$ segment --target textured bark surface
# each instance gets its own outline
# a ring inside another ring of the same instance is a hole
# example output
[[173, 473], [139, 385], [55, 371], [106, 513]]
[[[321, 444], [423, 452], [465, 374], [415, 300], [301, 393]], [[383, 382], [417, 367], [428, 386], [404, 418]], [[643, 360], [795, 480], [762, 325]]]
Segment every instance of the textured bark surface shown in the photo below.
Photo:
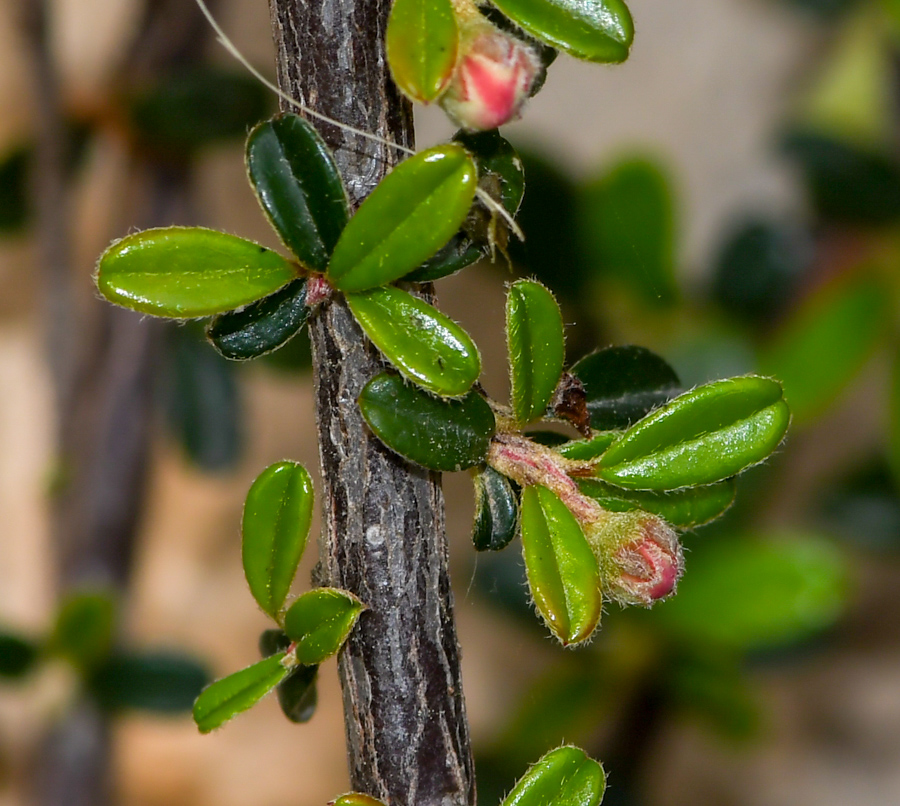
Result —
[[[344, 698], [352, 787], [397, 806], [461, 806], [474, 803], [474, 778], [459, 667], [459, 651], [453, 618], [440, 476], [411, 466], [386, 450], [367, 430], [355, 401], [364, 384], [383, 367], [339, 298], [325, 305], [311, 323], [320, 451], [325, 493], [319, 581], [351, 590], [370, 606], [338, 659]], [[382, 43], [390, 4], [387, 0], [270, 0], [280, 85], [287, 93], [319, 112], [363, 130], [409, 146], [413, 142], [411, 110], [389, 79]], [[398, 151], [330, 126], [316, 124], [335, 154], [353, 204], [358, 205], [399, 158]]]

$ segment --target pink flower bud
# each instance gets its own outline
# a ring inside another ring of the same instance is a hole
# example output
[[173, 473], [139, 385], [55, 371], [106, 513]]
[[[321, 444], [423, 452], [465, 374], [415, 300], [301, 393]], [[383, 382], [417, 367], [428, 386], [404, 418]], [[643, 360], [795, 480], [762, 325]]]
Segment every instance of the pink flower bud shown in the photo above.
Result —
[[479, 23], [464, 36], [456, 69], [449, 85], [440, 102], [446, 113], [457, 125], [469, 131], [490, 130], [518, 117], [539, 70], [539, 60], [532, 47], [487, 23]]

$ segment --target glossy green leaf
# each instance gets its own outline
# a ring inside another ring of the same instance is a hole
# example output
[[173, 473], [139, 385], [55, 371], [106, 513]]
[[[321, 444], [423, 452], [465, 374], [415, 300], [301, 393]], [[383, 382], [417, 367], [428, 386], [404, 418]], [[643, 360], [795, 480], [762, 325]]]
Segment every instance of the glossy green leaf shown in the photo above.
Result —
[[504, 801], [502, 806], [599, 806], [604, 794], [606, 783], [605, 774], [601, 765], [588, 757], [580, 748], [565, 746], [549, 752], [533, 765], [519, 781]]
[[421, 283], [434, 281], [456, 273], [485, 257], [488, 251], [487, 246], [477, 242], [468, 234], [465, 226], [458, 232], [436, 253], [415, 270], [404, 277], [404, 281]]
[[437, 252], [457, 232], [469, 212], [477, 186], [477, 172], [473, 160], [460, 145], [448, 144], [420, 152], [401, 163], [378, 185], [349, 222], [336, 245], [327, 274], [335, 288], [347, 292], [357, 292], [388, 284], [408, 274]]
[[667, 402], [680, 391], [680, 379], [665, 360], [643, 347], [628, 345], [611, 347], [594, 352], [578, 361], [570, 370], [583, 382], [592, 427], [599, 430], [623, 428], [633, 424], [657, 407]]
[[371, 341], [402, 374], [426, 390], [444, 397], [459, 397], [466, 394], [480, 375], [481, 367], [480, 355], [473, 341], [461, 327], [429, 304], [407, 292], [395, 287], [385, 287], [362, 293], [347, 294], [347, 302], [355, 318]]
[[242, 554], [244, 571], [252, 594], [263, 611], [277, 620], [306, 545], [313, 512], [314, 492], [312, 481], [304, 467], [298, 463], [283, 461], [270, 466], [259, 475], [248, 492], [244, 509], [242, 527]]
[[246, 148], [247, 171], [264, 211], [284, 243], [303, 264], [316, 271], [324, 271], [337, 242], [349, 218], [349, 205], [339, 172], [330, 151], [311, 123], [296, 115], [285, 115], [259, 125], [249, 135]]
[[563, 442], [556, 446], [557, 452], [568, 459], [588, 461], [599, 458], [614, 441], [621, 435], [621, 431], [604, 431], [594, 434], [590, 439], [574, 440]]
[[288, 677], [276, 687], [276, 695], [282, 711], [288, 720], [297, 724], [307, 723], [314, 715], [318, 704], [318, 694], [317, 683], [318, 665], [302, 665], [295, 668]]
[[502, 137], [497, 129], [475, 132], [457, 131], [454, 135], [453, 140], [463, 146], [474, 159], [477, 169], [480, 183], [487, 177], [492, 176], [496, 178], [499, 191], [498, 199], [510, 215], [515, 216], [522, 202], [525, 191], [525, 176], [523, 164], [516, 151], [509, 141]]
[[200, 228], [169, 227], [149, 230], [130, 235], [112, 244], [100, 258], [96, 279], [101, 294], [113, 303], [148, 314], [178, 319], [202, 317], [235, 309], [267, 296], [297, 277], [297, 268], [273, 251], [247, 240], [216, 231]]
[[281, 347], [297, 333], [307, 321], [309, 310], [306, 304], [306, 292], [307, 280], [303, 278], [290, 283], [272, 295], [236, 311], [218, 315], [211, 320], [206, 330], [207, 339], [223, 357], [233, 360], [249, 360], [269, 353]]
[[811, 636], [832, 625], [842, 613], [847, 601], [847, 575], [842, 557], [831, 544], [810, 535], [785, 534], [771, 539], [740, 538], [707, 543], [691, 552], [688, 572], [679, 585], [678, 594], [654, 613], [667, 628], [682, 638], [705, 643], [714, 642], [745, 651], [790, 644]]
[[510, 286], [506, 306], [506, 327], [511, 373], [511, 394], [512, 406], [516, 419], [521, 423], [527, 423], [544, 415], [562, 374], [565, 357], [564, 327], [559, 307], [551, 292], [541, 284], [531, 280], [521, 280]]
[[296, 656], [299, 663], [306, 665], [319, 664], [339, 651], [365, 606], [349, 592], [332, 588], [318, 588], [304, 594], [292, 604], [285, 614], [284, 627], [286, 634], [297, 643]]
[[290, 671], [281, 663], [285, 657], [285, 653], [278, 653], [238, 672], [216, 681], [202, 691], [193, 706], [193, 718], [201, 733], [208, 733], [254, 705], [280, 683]]
[[19, 635], [3, 631], [0, 635], [0, 678], [15, 679], [22, 678], [35, 668], [41, 649], [33, 642]]
[[116, 615], [116, 603], [110, 594], [101, 592], [77, 591], [68, 595], [62, 603], [57, 614], [56, 623], [49, 644], [50, 651], [66, 658], [81, 670], [89, 670], [106, 660], [112, 647]]
[[450, 82], [456, 61], [459, 42], [459, 31], [452, 3], [448, 0], [393, 0], [386, 35], [386, 53], [392, 77], [400, 90], [412, 100], [426, 104], [436, 99]]
[[139, 710], [160, 713], [176, 713], [190, 711], [197, 697], [210, 680], [207, 670], [193, 658], [180, 653], [164, 651], [137, 653], [116, 653], [98, 668], [89, 681], [89, 689], [104, 710], [110, 711], [129, 710]]
[[478, 465], [485, 460], [496, 426], [493, 412], [482, 396], [474, 391], [459, 400], [438, 399], [406, 383], [396, 375], [382, 373], [367, 383], [359, 397], [360, 410], [368, 425], [380, 440], [392, 450], [413, 462], [436, 471], [458, 471]]
[[786, 399], [798, 420], [808, 420], [821, 413], [844, 391], [874, 351], [880, 339], [886, 334], [892, 315], [890, 292], [876, 276], [864, 272], [825, 286], [805, 301], [774, 338], [760, 359], [762, 370], [782, 381]]
[[348, 793], [336, 799], [328, 806], [385, 806], [382, 802], [370, 796], [358, 793]]
[[671, 525], [678, 528], [693, 528], [707, 523], [723, 514], [733, 503], [736, 492], [736, 484], [732, 479], [715, 484], [672, 491], [628, 490], [591, 479], [580, 479], [578, 483], [580, 491], [596, 501], [606, 510], [617, 512], [640, 510], [658, 515]]
[[621, 62], [627, 58], [634, 34], [632, 18], [623, 0], [585, 0], [577, 3], [572, 0], [495, 0], [494, 4], [508, 17], [537, 39], [581, 59], [596, 62]]
[[632, 426], [605, 452], [596, 467], [595, 475], [605, 481], [631, 489], [668, 490], [713, 483], [730, 477], [767, 458], [784, 438], [790, 419], [790, 412], [783, 398], [780, 383], [756, 375], [709, 383], [681, 395]]
[[523, 491], [521, 506], [521, 529], [523, 552], [529, 585], [538, 612], [549, 628], [564, 645], [573, 645], [588, 639], [600, 621], [602, 599], [600, 574], [597, 562], [579, 523], [554, 492], [542, 487], [528, 487]]
[[473, 543], [476, 550], [481, 551], [489, 550], [497, 551], [506, 547], [516, 535], [518, 523], [518, 502], [516, 493], [510, 481], [506, 477], [489, 467], [485, 467], [472, 475], [475, 494], [475, 511], [473, 531]]

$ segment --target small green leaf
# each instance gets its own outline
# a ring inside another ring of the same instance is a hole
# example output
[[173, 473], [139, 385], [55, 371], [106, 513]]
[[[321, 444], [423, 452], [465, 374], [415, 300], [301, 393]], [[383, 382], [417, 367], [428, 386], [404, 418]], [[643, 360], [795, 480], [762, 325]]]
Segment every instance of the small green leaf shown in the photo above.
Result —
[[109, 247], [99, 261], [96, 280], [101, 294], [110, 302], [148, 314], [176, 319], [195, 318], [229, 311], [267, 296], [297, 277], [297, 268], [273, 251], [247, 240], [216, 231], [200, 228], [170, 227], [143, 231], [123, 238]]
[[388, 284], [408, 274], [437, 252], [458, 230], [469, 212], [477, 185], [477, 173], [473, 160], [460, 145], [448, 144], [423, 151], [399, 164], [376, 188], [351, 219], [336, 245], [327, 274], [333, 285], [341, 291], [357, 292]]
[[66, 596], [59, 609], [54, 630], [49, 642], [50, 651], [67, 659], [82, 671], [88, 671], [105, 661], [112, 647], [116, 615], [116, 604], [110, 593], [77, 591]]
[[495, 129], [486, 131], [476, 132], [457, 131], [453, 136], [453, 140], [463, 146], [475, 161], [480, 182], [490, 176], [496, 177], [499, 190], [499, 200], [510, 215], [515, 216], [519, 209], [525, 193], [525, 174], [522, 162], [513, 146]]
[[487, 246], [478, 243], [468, 234], [465, 226], [458, 232], [436, 253], [419, 267], [402, 279], [408, 282], [431, 282], [456, 273], [483, 258], [487, 253]]
[[318, 588], [304, 594], [294, 602], [285, 614], [284, 627], [288, 636], [297, 643], [296, 652], [297, 662], [306, 665], [319, 664], [339, 651], [365, 606], [349, 592], [332, 588]]
[[559, 307], [551, 292], [541, 284], [530, 280], [515, 282], [509, 289], [506, 307], [506, 326], [511, 374], [511, 394], [513, 411], [519, 423], [527, 423], [544, 415], [562, 374], [565, 357], [564, 327]]
[[282, 629], [268, 629], [261, 633], [258, 643], [258, 647], [262, 658], [266, 658], [271, 656], [280, 652], [286, 652], [289, 648], [292, 641]]
[[732, 479], [715, 484], [666, 492], [642, 490], [628, 490], [591, 479], [580, 479], [578, 483], [580, 491], [596, 501], [606, 510], [617, 512], [641, 510], [658, 515], [674, 527], [681, 528], [693, 528], [707, 523], [723, 514], [733, 503], [736, 492], [736, 484]]
[[600, 620], [602, 599], [600, 575], [597, 562], [579, 523], [555, 493], [545, 487], [527, 487], [522, 493], [521, 514], [522, 545], [528, 580], [537, 610], [549, 628], [564, 645], [573, 645], [588, 639]]
[[633, 38], [633, 20], [623, 0], [585, 0], [577, 3], [572, 0], [495, 0], [494, 4], [508, 17], [537, 39], [580, 59], [596, 62], [621, 62], [627, 58]]
[[201, 733], [208, 733], [254, 705], [280, 683], [290, 671], [281, 663], [285, 657], [285, 653], [278, 653], [238, 672], [216, 681], [202, 691], [193, 706], [193, 718]]
[[296, 334], [307, 321], [309, 310], [306, 304], [306, 293], [307, 279], [303, 278], [290, 283], [270, 296], [236, 311], [218, 315], [211, 320], [206, 330], [207, 339], [223, 357], [233, 360], [249, 360], [272, 352], [282, 346]]
[[497, 551], [506, 547], [516, 535], [518, 523], [518, 502], [516, 494], [510, 481], [506, 477], [489, 467], [485, 467], [472, 475], [475, 493], [475, 511], [473, 531], [473, 543], [476, 550], [481, 551], [489, 550]]
[[481, 363], [478, 349], [462, 328], [432, 306], [407, 292], [395, 287], [384, 287], [361, 293], [347, 294], [347, 302], [355, 318], [371, 341], [402, 374], [426, 390], [444, 397], [459, 397], [466, 394], [480, 375]]
[[588, 757], [581, 749], [571, 746], [565, 746], [549, 752], [533, 765], [519, 781], [504, 801], [502, 806], [599, 806], [604, 794], [606, 783], [605, 774], [601, 765]]
[[104, 710], [111, 711], [130, 709], [162, 713], [176, 713], [190, 711], [195, 700], [210, 680], [207, 670], [194, 659], [181, 653], [159, 651], [140, 653], [115, 653], [98, 668], [89, 681], [90, 690]]
[[382, 373], [367, 383], [359, 397], [360, 410], [368, 425], [380, 440], [392, 450], [413, 462], [436, 471], [457, 471], [472, 467], [485, 461], [496, 426], [493, 412], [482, 396], [473, 390], [460, 400], [438, 399], [406, 383], [396, 375]]
[[318, 665], [301, 665], [296, 667], [286, 679], [277, 686], [276, 693], [281, 709], [288, 720], [297, 724], [302, 724], [308, 722], [314, 714], [318, 704], [317, 681]]
[[412, 100], [426, 104], [436, 99], [446, 87], [452, 75], [456, 61], [459, 41], [459, 31], [451, 0], [395, 0], [391, 9], [386, 35], [386, 53], [392, 77], [400, 90]]
[[0, 678], [19, 679], [28, 674], [35, 666], [40, 653], [39, 647], [34, 643], [16, 634], [5, 632], [0, 632]]
[[590, 439], [574, 440], [564, 442], [555, 447], [558, 452], [567, 459], [588, 461], [599, 458], [614, 441], [621, 435], [621, 431], [602, 431], [593, 435]]
[[259, 475], [248, 492], [244, 509], [242, 527], [242, 555], [245, 574], [252, 594], [263, 611], [277, 621], [306, 545], [312, 517], [314, 494], [312, 480], [303, 466], [293, 462], [284, 461], [271, 465]]
[[632, 426], [604, 453], [595, 470], [596, 477], [616, 485], [632, 489], [667, 490], [710, 484], [730, 477], [766, 459], [784, 438], [790, 419], [790, 412], [783, 398], [780, 383], [760, 376], [746, 376], [706, 384], [678, 397]]
[[284, 243], [303, 264], [316, 271], [324, 271], [337, 242], [349, 218], [349, 203], [333, 156], [311, 123], [296, 115], [285, 115], [259, 125], [249, 135], [246, 148], [247, 171], [264, 211]]
[[594, 352], [578, 361], [570, 370], [583, 382], [592, 427], [599, 430], [623, 428], [633, 424], [657, 407], [668, 401], [680, 392], [680, 381], [673, 369], [660, 357], [643, 347], [628, 345], [611, 347]]
[[382, 802], [370, 796], [358, 793], [348, 793], [336, 799], [328, 806], [386, 806]]

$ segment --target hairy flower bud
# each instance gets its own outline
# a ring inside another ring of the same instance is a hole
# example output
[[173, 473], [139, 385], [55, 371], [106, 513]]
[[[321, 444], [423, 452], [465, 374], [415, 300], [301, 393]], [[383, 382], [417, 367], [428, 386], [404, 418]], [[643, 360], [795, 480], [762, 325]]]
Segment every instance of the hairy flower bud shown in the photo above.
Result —
[[463, 33], [456, 69], [449, 85], [440, 102], [448, 116], [458, 125], [468, 131], [490, 130], [517, 118], [540, 70], [540, 61], [531, 46], [481, 20]]
[[608, 513], [608, 518], [589, 530], [588, 538], [600, 565], [606, 595], [623, 604], [637, 604], [649, 606], [673, 593], [683, 570], [683, 553], [676, 534], [667, 523], [658, 517], [641, 511]]

